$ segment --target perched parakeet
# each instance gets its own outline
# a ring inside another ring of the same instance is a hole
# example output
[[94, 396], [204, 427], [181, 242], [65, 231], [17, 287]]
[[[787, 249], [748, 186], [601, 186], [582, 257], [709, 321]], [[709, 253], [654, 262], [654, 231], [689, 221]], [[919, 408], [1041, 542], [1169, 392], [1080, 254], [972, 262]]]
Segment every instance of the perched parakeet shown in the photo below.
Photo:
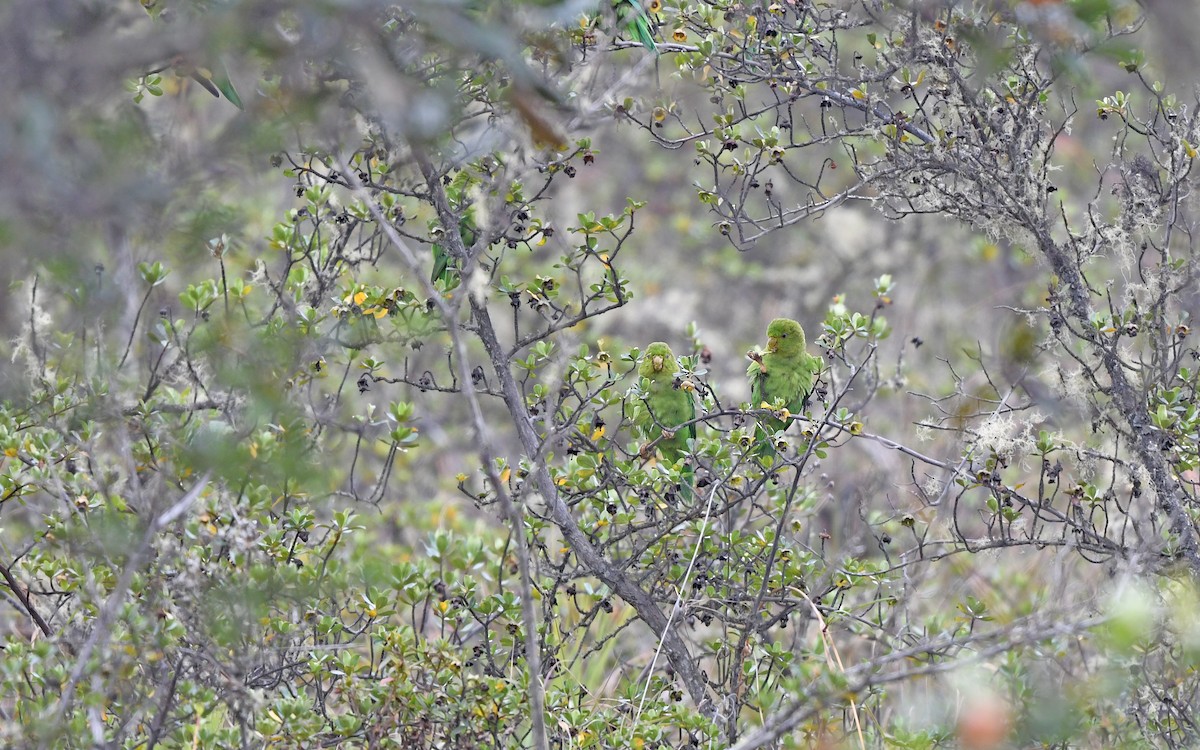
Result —
[[[696, 424], [684, 424], [696, 418], [696, 409], [692, 388], [675, 382], [679, 365], [669, 346], [661, 341], [648, 346], [638, 367], [638, 375], [648, 381], [642, 404], [645, 408], [635, 413], [634, 424], [641, 436], [648, 441], [659, 440], [655, 447], [665, 460], [674, 463], [687, 454], [687, 441], [696, 437]], [[685, 481], [684, 495], [689, 498], [692, 472], [691, 466], [685, 466], [683, 473]]]
[[658, 50], [652, 34], [652, 25], [651, 20], [641, 0], [613, 0], [616, 14], [618, 21], [624, 25], [630, 37], [640, 43], [648, 50], [657, 54]]
[[[751, 406], [756, 409], [763, 408], [763, 403], [774, 406], [778, 401], [792, 414], [800, 414], [806, 406], [821, 368], [821, 360], [807, 353], [805, 334], [800, 324], [793, 320], [781, 318], [772, 321], [767, 328], [767, 346], [761, 354], [750, 355], [752, 360], [747, 370], [751, 388]], [[761, 423], [769, 435], [788, 427], [783, 420], [773, 417], [766, 417]], [[763, 457], [772, 456], [775, 452], [769, 437], [764, 436], [756, 443], [756, 452]]]
[[645, 440], [652, 441], [664, 435], [664, 428], [669, 433], [658, 442], [656, 447], [666, 460], [674, 462], [687, 453], [687, 440], [696, 436], [695, 424], [691, 424], [677, 430], [672, 429], [695, 418], [695, 405], [691, 390], [676, 386], [675, 377], [679, 370], [679, 365], [669, 346], [662, 342], [655, 342], [648, 346], [638, 367], [639, 376], [648, 380], [649, 384], [643, 400], [646, 409], [637, 414], [635, 425]]
[[[433, 261], [433, 267], [431, 275], [431, 282], [435, 283], [440, 279], [445, 286], [450, 286], [452, 281], [458, 278], [459, 270], [451, 255], [441, 243], [434, 243], [432, 247]], [[469, 249], [474, 245], [477, 237], [477, 231], [470, 209], [463, 213], [459, 223], [459, 235], [465, 249]]]

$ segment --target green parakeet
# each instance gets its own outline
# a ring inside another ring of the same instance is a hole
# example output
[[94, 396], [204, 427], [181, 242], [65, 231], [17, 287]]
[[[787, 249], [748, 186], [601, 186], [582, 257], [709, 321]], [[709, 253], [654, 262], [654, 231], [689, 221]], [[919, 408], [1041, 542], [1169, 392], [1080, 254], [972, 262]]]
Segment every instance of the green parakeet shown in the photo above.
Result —
[[640, 0], [614, 0], [614, 7], [618, 21], [624, 25], [630, 37], [640, 43], [648, 50], [657, 54], [658, 50], [652, 34], [651, 20], [645, 8]]
[[[696, 437], [696, 424], [684, 424], [696, 418], [696, 409], [692, 389], [688, 384], [676, 385], [676, 376], [680, 367], [667, 343], [655, 342], [648, 346], [638, 367], [638, 376], [648, 381], [643, 398], [642, 408], [635, 413], [634, 424], [641, 436], [648, 441], [658, 440], [656, 447], [664, 460], [674, 463], [687, 454], [687, 441]], [[686, 464], [683, 470], [685, 498], [690, 498], [693, 470]]]
[[[763, 408], [764, 403], [774, 406], [778, 402], [792, 414], [802, 413], [814, 388], [821, 366], [821, 360], [807, 353], [805, 334], [800, 324], [793, 320], [782, 318], [771, 321], [767, 329], [767, 345], [763, 353], [751, 355], [752, 361], [747, 370], [751, 388], [751, 408]], [[768, 457], [776, 454], [768, 435], [787, 428], [785, 421], [774, 417], [766, 417], [760, 421], [767, 434], [757, 441], [756, 451], [760, 457]]]
[[[431, 282], [435, 283], [440, 280], [448, 287], [451, 286], [451, 282], [458, 279], [459, 269], [456, 263], [452, 263], [453, 259], [442, 243], [434, 243], [432, 247], [433, 261], [433, 267], [431, 275]], [[477, 230], [471, 213], [469, 209], [463, 213], [459, 223], [459, 235], [465, 249], [469, 249], [474, 245], [477, 237]]]

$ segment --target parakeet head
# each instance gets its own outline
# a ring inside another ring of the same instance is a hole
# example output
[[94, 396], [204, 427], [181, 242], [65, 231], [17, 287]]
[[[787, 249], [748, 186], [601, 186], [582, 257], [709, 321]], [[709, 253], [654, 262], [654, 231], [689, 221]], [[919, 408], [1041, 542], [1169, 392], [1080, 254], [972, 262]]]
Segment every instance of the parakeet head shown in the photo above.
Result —
[[639, 368], [639, 376], [650, 378], [660, 378], [664, 376], [673, 376], [678, 370], [678, 364], [671, 350], [667, 344], [662, 342], [654, 342], [647, 347]]
[[772, 321], [767, 328], [767, 352], [778, 353], [787, 356], [794, 356], [805, 351], [806, 347], [805, 335], [800, 324], [792, 319], [779, 318]]

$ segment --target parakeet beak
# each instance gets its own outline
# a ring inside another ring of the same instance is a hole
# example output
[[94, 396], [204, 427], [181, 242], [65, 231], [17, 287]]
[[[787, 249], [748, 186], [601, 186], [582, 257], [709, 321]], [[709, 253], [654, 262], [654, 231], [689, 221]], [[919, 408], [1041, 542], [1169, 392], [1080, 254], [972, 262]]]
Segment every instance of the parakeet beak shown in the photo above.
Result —
[[662, 356], [654, 356], [652, 359], [652, 366], [653, 370], [657, 372], [662, 370], [664, 365], [664, 360]]
[[773, 353], [777, 351], [778, 347], [778, 338], [774, 337], [768, 337], [766, 349], [768, 352]]

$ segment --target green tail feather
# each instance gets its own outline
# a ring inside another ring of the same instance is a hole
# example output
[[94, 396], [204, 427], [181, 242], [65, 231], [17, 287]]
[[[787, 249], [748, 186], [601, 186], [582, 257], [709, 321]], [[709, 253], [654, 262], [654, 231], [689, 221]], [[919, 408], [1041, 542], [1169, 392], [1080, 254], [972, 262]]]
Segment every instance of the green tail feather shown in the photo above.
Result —
[[651, 19], [639, 0], [618, 0], [616, 8], [618, 17], [626, 21], [626, 27], [630, 37], [637, 41], [650, 51], [658, 55], [658, 50], [652, 34]]
[[766, 434], [757, 439], [753, 447], [753, 453], [759, 464], [764, 469], [774, 464], [778, 455], [778, 453], [771, 437], [772, 431], [764, 426], [759, 427]]
[[648, 21], [642, 17], [637, 17], [630, 25], [630, 31], [632, 36], [644, 46], [652, 52], [657, 53], [657, 47], [652, 35]]
[[226, 98], [240, 110], [244, 111], [245, 107], [241, 99], [227, 74], [225, 74], [214, 79], [217, 87]]
[[680, 472], [681, 479], [680, 486], [680, 492], [681, 496], [685, 502], [691, 502], [693, 499], [693, 488], [695, 485], [695, 470], [690, 464], [685, 463]]

